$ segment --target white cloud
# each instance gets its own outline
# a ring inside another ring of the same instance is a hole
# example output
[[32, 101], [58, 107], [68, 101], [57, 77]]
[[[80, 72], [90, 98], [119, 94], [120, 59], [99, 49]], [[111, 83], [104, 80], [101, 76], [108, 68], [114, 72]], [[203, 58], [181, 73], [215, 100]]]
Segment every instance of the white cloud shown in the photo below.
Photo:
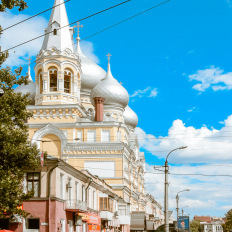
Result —
[[198, 83], [193, 86], [193, 90], [194, 89], [200, 92], [204, 92], [207, 89], [211, 88], [215, 91], [224, 90], [231, 90], [232, 88], [232, 72], [224, 73], [224, 70], [211, 66], [210, 68], [202, 70], [198, 70], [195, 74], [191, 75], [188, 76], [191, 82], [192, 81], [197, 81]]
[[[14, 27], [4, 31], [0, 39], [2, 48], [2, 51], [29, 40], [33, 38], [41, 35], [45, 32], [43, 30], [47, 25], [47, 21], [43, 17], [39, 16], [35, 18], [27, 21]], [[22, 65], [26, 63], [26, 57], [30, 56], [31, 57], [36, 55], [39, 51], [42, 45], [43, 37], [42, 38], [35, 40], [31, 42], [9, 51], [10, 55], [4, 64], [10, 66], [17, 66]], [[0, 19], [1, 25], [3, 29], [25, 19], [31, 16], [25, 15], [21, 14], [17, 15], [14, 15], [10, 13], [0, 13]]]
[[81, 44], [81, 49], [84, 54], [90, 59], [96, 63], [99, 63], [99, 59], [94, 53], [94, 47], [92, 42], [86, 41], [82, 41]]
[[153, 89], [150, 87], [148, 87], [142, 90], [137, 90], [129, 97], [134, 98], [150, 97], [154, 97], [153, 98], [157, 96], [158, 92], [157, 88], [153, 88]]
[[[225, 174], [232, 175], [232, 170], [230, 168], [212, 165], [208, 164], [209, 165], [198, 165], [194, 166], [188, 165], [174, 166], [170, 166], [169, 185], [169, 208], [174, 211], [174, 215], [176, 215], [176, 196], [178, 192], [189, 188], [191, 191], [184, 191], [179, 194], [179, 203], [180, 213], [183, 207], [188, 206], [184, 210], [187, 214], [191, 214], [192, 217], [196, 214], [200, 215], [209, 214], [212, 216], [223, 216], [231, 206], [231, 192], [230, 190], [232, 186], [231, 181], [231, 177], [209, 177], [203, 176], [185, 175], [188, 174], [196, 174], [203, 173], [211, 175], [220, 175]], [[164, 175], [154, 170], [153, 166], [147, 164], [146, 169], [147, 173], [145, 175], [146, 186], [147, 192], [151, 193], [163, 206], [164, 198]], [[184, 174], [182, 175], [171, 175], [173, 174]], [[151, 174], [153, 173], [159, 173], [157, 174]]]
[[[151, 134], [148, 134], [140, 128], [136, 128], [136, 134], [138, 134], [139, 143], [141, 148], [155, 155], [154, 160], [159, 160], [153, 164], [158, 167], [164, 164], [167, 154], [172, 150], [187, 144], [187, 149], [174, 151], [169, 157], [170, 173], [169, 178], [169, 200], [170, 210], [176, 211], [176, 196], [177, 192], [189, 188], [190, 192], [180, 192], [180, 211], [183, 207], [188, 206], [184, 211], [192, 216], [196, 214], [200, 215], [223, 216], [231, 208], [232, 168], [232, 115], [222, 122], [223, 124], [219, 130], [213, 128], [208, 129], [205, 125], [198, 129], [191, 126], [187, 126], [179, 119], [174, 121], [168, 132], [167, 136], [161, 136], [157, 137]], [[164, 199], [164, 173], [154, 169], [154, 165], [146, 164], [146, 173], [145, 178], [147, 191], [151, 194], [163, 205]], [[149, 161], [153, 160], [150, 157]]]
[[168, 135], [163, 137], [162, 136], [156, 137], [150, 134], [146, 134], [141, 128], [136, 128], [136, 132], [138, 135], [140, 146], [160, 158], [165, 158], [168, 151], [178, 147], [184, 146], [188, 146], [188, 148], [184, 150], [177, 150], [174, 154], [170, 156], [170, 161], [175, 162], [186, 163], [184, 162], [200, 163], [216, 161], [232, 161], [232, 157], [231, 153], [232, 149], [232, 114], [224, 122], [224, 126], [218, 130], [213, 128], [209, 130], [206, 126], [202, 126], [199, 130], [191, 126], [187, 127], [182, 121], [178, 119], [174, 121], [172, 125], [168, 131]]

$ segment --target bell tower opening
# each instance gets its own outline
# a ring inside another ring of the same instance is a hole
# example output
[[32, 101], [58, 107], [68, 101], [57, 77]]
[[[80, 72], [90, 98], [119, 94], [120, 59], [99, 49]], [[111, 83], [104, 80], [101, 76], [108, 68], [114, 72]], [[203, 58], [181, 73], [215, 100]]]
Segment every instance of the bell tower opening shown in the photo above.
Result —
[[67, 93], [71, 93], [71, 84], [72, 76], [73, 76], [71, 71], [69, 70], [65, 70], [64, 73], [64, 92]]
[[49, 71], [50, 87], [50, 92], [57, 92], [57, 69], [53, 68], [50, 68]]

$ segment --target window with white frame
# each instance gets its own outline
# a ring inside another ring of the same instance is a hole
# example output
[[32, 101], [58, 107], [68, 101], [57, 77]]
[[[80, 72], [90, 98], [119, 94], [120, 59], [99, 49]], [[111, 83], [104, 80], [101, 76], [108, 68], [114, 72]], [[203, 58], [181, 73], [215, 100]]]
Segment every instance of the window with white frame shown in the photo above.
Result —
[[77, 142], [82, 142], [82, 131], [77, 131]]
[[92, 191], [89, 187], [88, 192], [88, 204], [89, 208], [92, 208]]
[[82, 202], [85, 202], [86, 201], [85, 192], [85, 187], [86, 186], [82, 185]]
[[60, 198], [63, 199], [64, 199], [64, 175], [62, 174], [60, 174]]
[[119, 129], [117, 132], [117, 141], [120, 141], [121, 139], [121, 131]]
[[71, 220], [69, 220], [69, 232], [73, 232], [73, 221]]
[[87, 135], [87, 142], [96, 142], [96, 130], [88, 130]]
[[80, 200], [79, 199], [79, 183], [77, 182], [75, 182], [75, 188], [76, 194], [75, 192], [76, 197], [76, 201]]
[[97, 200], [96, 191], [93, 191], [93, 209], [96, 210], [97, 210]]
[[110, 130], [102, 130], [101, 133], [101, 141], [104, 142], [109, 142], [110, 140]]

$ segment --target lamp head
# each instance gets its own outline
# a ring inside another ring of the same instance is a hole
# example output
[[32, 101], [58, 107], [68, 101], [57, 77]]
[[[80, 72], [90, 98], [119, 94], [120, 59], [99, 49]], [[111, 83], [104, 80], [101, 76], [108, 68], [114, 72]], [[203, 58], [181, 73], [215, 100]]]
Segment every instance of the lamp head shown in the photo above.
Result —
[[183, 146], [178, 149], [186, 149], [187, 147], [188, 146]]

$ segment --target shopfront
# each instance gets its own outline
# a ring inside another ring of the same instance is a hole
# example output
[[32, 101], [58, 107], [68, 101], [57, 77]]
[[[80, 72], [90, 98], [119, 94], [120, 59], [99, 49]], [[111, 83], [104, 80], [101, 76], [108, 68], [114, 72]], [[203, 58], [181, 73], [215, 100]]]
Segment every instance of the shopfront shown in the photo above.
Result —
[[101, 230], [101, 219], [99, 215], [95, 213], [78, 213], [77, 215], [82, 218], [82, 232], [100, 232]]

